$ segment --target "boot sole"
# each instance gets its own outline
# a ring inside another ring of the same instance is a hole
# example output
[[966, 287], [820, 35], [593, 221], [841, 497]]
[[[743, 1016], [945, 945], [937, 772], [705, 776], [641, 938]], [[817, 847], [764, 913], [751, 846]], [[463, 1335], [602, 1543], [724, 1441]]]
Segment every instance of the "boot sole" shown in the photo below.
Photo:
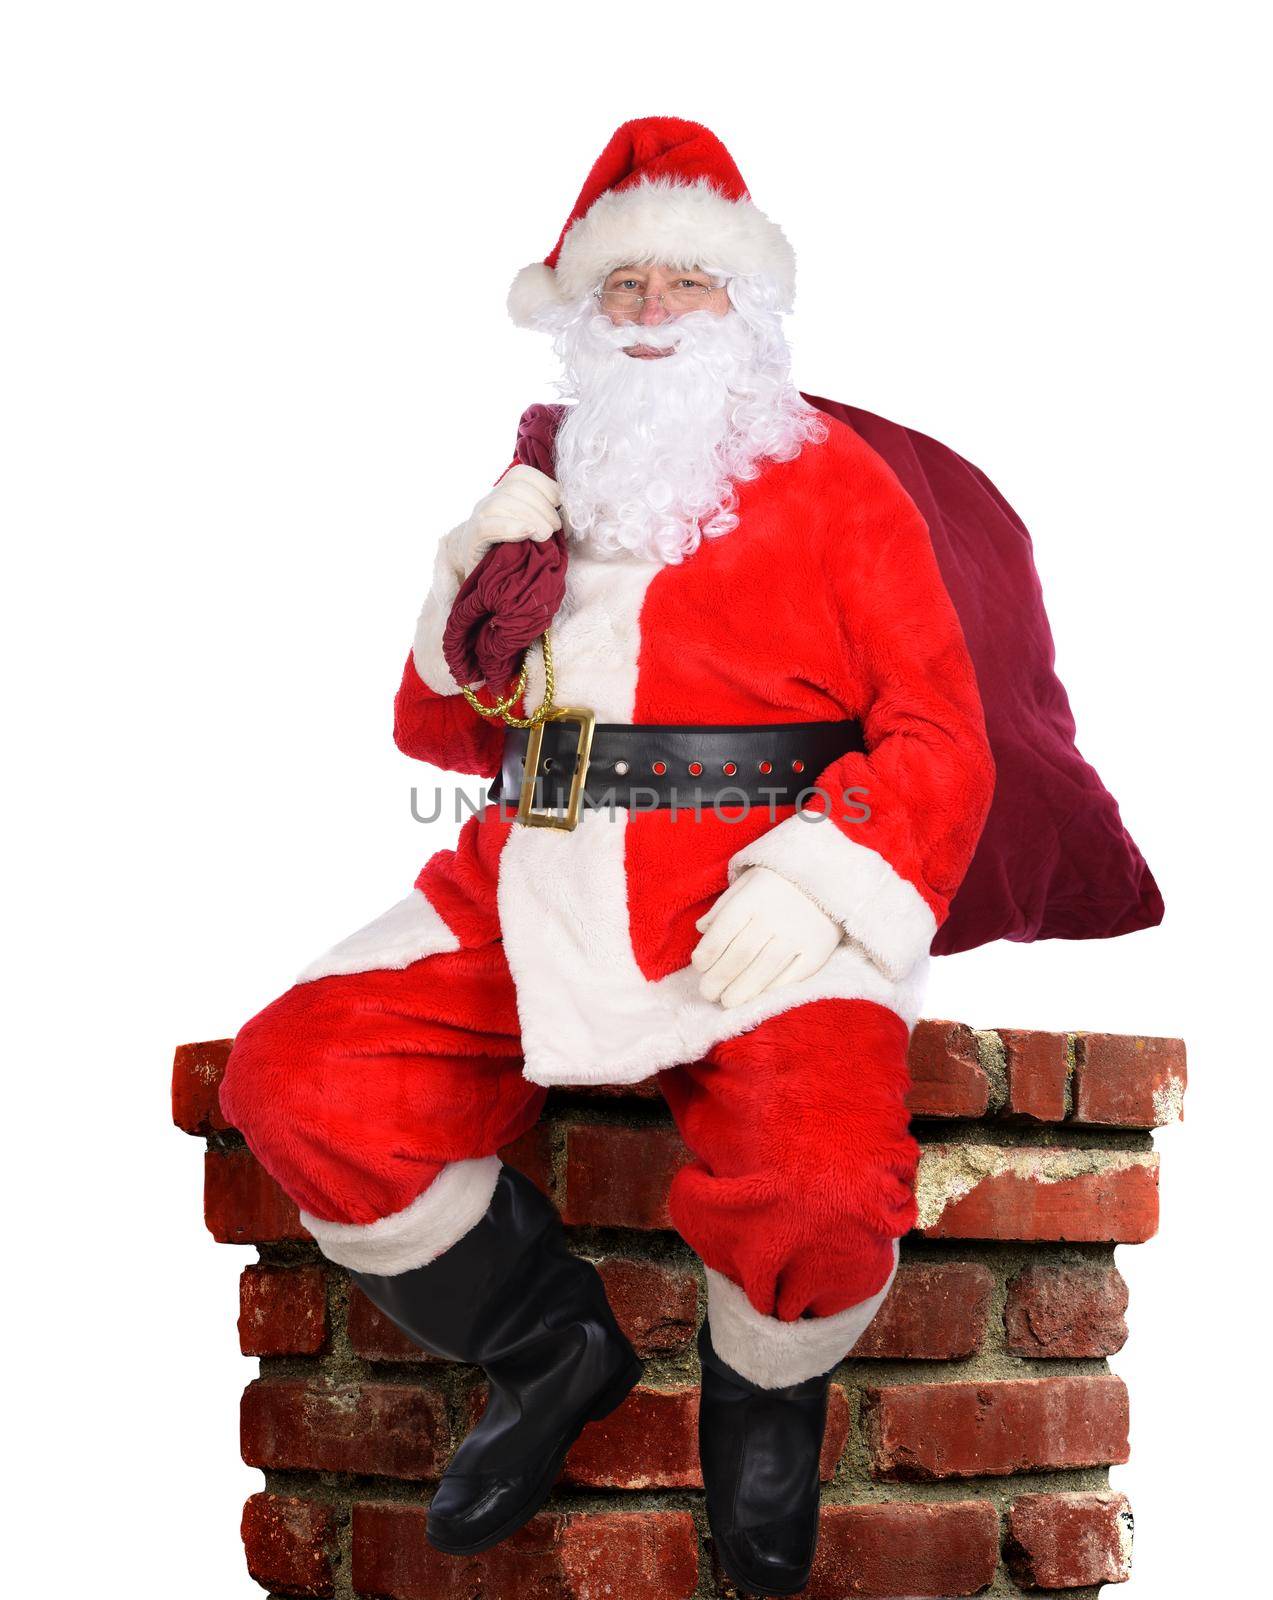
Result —
[[618, 1407], [641, 1378], [645, 1364], [638, 1359], [631, 1365], [593, 1401], [591, 1409], [577, 1422], [549, 1461], [543, 1474], [522, 1506], [497, 1529], [479, 1541], [468, 1543], [449, 1543], [435, 1539], [426, 1522], [426, 1539], [432, 1547], [443, 1553], [454, 1555], [469, 1555], [482, 1552], [515, 1532], [537, 1512], [550, 1495], [569, 1451], [589, 1422], [603, 1419]]

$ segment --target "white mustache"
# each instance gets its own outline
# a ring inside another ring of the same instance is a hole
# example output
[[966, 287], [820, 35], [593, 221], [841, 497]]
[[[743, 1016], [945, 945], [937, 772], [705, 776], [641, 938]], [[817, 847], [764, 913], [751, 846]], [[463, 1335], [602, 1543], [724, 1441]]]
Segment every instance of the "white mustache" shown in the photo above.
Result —
[[684, 313], [672, 322], [649, 326], [633, 323], [614, 324], [602, 316], [595, 317], [592, 327], [599, 341], [617, 350], [622, 350], [638, 346], [660, 349], [673, 348], [680, 344], [687, 331], [693, 338], [694, 331], [708, 320], [717, 320], [714, 313], [707, 311]]

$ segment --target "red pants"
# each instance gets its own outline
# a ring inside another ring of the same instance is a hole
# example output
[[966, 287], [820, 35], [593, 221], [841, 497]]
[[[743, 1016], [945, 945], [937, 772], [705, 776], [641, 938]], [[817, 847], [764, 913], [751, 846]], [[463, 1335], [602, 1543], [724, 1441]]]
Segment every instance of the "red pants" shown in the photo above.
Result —
[[[674, 1227], [709, 1267], [742, 1288], [755, 1311], [781, 1320], [830, 1316], [875, 1296], [892, 1273], [896, 1240], [914, 1223], [913, 1183], [918, 1150], [907, 1129], [907, 1025], [890, 1011], [866, 1000], [821, 999], [795, 1007], [713, 1047], [705, 1059], [660, 1072], [659, 1083], [691, 1157], [671, 1183], [670, 1209]], [[405, 968], [325, 977], [297, 985], [247, 1023], [238, 1035], [221, 1091], [221, 1108], [264, 1166], [310, 1218], [337, 1225], [351, 1239], [418, 1202], [447, 1165], [491, 1156], [536, 1123], [548, 1091], [522, 1077], [515, 992], [500, 944], [427, 956]]]

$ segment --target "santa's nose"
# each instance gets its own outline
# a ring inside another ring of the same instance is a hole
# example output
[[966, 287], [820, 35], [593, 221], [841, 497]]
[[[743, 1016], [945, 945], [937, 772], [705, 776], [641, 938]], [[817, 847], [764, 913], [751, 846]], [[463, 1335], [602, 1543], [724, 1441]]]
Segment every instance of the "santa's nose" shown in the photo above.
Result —
[[667, 319], [668, 314], [664, 308], [661, 300], [658, 296], [646, 298], [643, 302], [639, 320], [640, 324], [651, 326], [660, 324]]

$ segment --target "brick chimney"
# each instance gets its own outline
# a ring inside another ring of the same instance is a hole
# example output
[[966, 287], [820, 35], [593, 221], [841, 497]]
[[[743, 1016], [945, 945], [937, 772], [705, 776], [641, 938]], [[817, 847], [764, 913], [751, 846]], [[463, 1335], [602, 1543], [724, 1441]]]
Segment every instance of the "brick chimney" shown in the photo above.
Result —
[[[923, 1022], [913, 1035], [911, 1107], [923, 1151], [918, 1184], [921, 1213], [887, 1303], [834, 1378], [823, 1458], [823, 1524], [808, 1600], [1057, 1593], [1083, 1600], [1130, 1575], [1131, 1514], [1126, 1499], [1108, 1488], [1108, 1466], [1128, 1460], [1128, 1394], [1106, 1361], [1125, 1341], [1126, 1289], [1114, 1263], [1114, 1246], [1146, 1241], [1157, 1227], [1157, 1162], [1151, 1130], [1180, 1118], [1186, 1072], [1180, 1040], [1005, 1030], [978, 1032], [955, 1022]], [[261, 1365], [242, 1398], [242, 1458], [265, 1475], [243, 1510], [242, 1533], [249, 1573], [271, 1596], [393, 1600], [697, 1600], [734, 1593], [716, 1569], [704, 1515], [696, 1446], [697, 1364], [692, 1341], [706, 1302], [699, 1261], [670, 1228], [665, 1199], [671, 1176], [686, 1157], [654, 1078], [637, 1085], [551, 1092], [539, 1126], [501, 1154], [556, 1200], [578, 1250], [597, 1262], [620, 1324], [648, 1363], [645, 1379], [614, 1414], [584, 1430], [549, 1505], [509, 1541], [462, 1561], [434, 1552], [423, 1537], [431, 1487], [484, 1402], [482, 1373], [420, 1353], [321, 1257], [286, 1198], [219, 1115], [216, 1095], [230, 1041], [180, 1046], [173, 1072], [174, 1121], [206, 1142], [205, 1222], [217, 1241], [257, 1248], [241, 1277], [239, 1348]]]

